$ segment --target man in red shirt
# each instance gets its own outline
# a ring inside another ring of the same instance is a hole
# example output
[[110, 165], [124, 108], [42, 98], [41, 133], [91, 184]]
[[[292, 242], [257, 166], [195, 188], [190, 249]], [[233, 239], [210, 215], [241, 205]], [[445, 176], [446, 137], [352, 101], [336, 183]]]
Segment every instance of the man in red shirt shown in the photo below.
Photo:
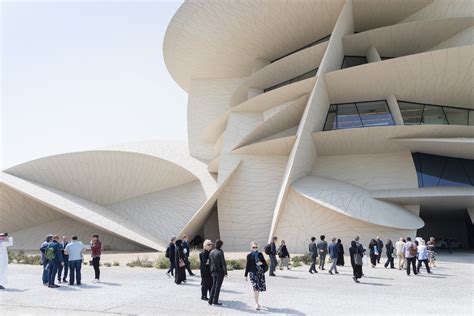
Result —
[[92, 238], [90, 243], [92, 254], [91, 253], [92, 260], [92, 264], [94, 268], [95, 274], [95, 278], [93, 282], [99, 282], [100, 276], [100, 269], [99, 267], [100, 263], [100, 259], [102, 248], [102, 246], [98, 235], [92, 235]]

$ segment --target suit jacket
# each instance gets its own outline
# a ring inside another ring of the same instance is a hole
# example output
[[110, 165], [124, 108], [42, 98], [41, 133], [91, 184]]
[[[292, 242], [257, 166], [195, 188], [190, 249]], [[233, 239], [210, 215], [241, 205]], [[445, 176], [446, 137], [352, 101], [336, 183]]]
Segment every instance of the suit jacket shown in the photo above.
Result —
[[224, 254], [222, 250], [218, 249], [214, 249], [210, 252], [209, 256], [210, 262], [210, 267], [211, 273], [216, 272], [221, 273], [225, 275], [227, 275], [227, 269]]
[[187, 241], [183, 240], [182, 245], [183, 251], [185, 252], [185, 256], [188, 257], [189, 257], [190, 253], [189, 252], [189, 245]]
[[317, 255], [318, 254], [317, 247], [316, 243], [315, 242], [311, 242], [308, 247], [309, 247], [309, 252], [311, 256]]
[[201, 277], [211, 277], [210, 264], [210, 262], [208, 263], [210, 252], [206, 250], [204, 250], [199, 254], [200, 262], [200, 267]]

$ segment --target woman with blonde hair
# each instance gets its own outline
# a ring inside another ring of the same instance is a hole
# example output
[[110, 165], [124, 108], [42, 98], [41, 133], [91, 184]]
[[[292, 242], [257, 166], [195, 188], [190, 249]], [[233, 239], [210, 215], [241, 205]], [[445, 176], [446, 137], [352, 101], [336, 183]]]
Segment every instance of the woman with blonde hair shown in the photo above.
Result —
[[251, 242], [251, 252], [247, 256], [247, 260], [245, 272], [245, 280], [247, 281], [248, 274], [250, 274], [250, 280], [253, 288], [255, 301], [256, 305], [256, 310], [260, 310], [261, 307], [259, 303], [259, 293], [265, 291], [266, 291], [265, 273], [268, 269], [268, 266], [262, 253], [258, 251], [258, 244], [255, 242]]
[[208, 301], [209, 299], [207, 295], [210, 293], [213, 284], [211, 272], [210, 267], [209, 255], [213, 245], [212, 240], [206, 239], [203, 244], [203, 251], [199, 255], [200, 261], [201, 283], [201, 299]]

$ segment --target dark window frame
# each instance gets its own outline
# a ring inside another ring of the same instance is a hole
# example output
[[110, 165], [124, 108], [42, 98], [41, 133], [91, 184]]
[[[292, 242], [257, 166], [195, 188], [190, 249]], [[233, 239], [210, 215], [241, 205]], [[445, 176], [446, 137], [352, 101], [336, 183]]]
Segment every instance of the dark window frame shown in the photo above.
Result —
[[[379, 126], [364, 126], [360, 112], [356, 104], [360, 104], [372, 102], [384, 102], [388, 111], [387, 113], [390, 115], [393, 124], [387, 126], [395, 126], [396, 124], [387, 101], [387, 100], [383, 99], [381, 100], [370, 100], [354, 102], [350, 102], [338, 103], [330, 104], [327, 113], [326, 117], [324, 122], [323, 131], [329, 131], [346, 129], [357, 128], [383, 127], [383, 125]], [[362, 126], [353, 127], [347, 128], [339, 128], [338, 125], [338, 106], [340, 105], [344, 105], [347, 104], [354, 104], [355, 107], [358, 115], [361, 122]], [[336, 113], [335, 120], [335, 124], [336, 128], [334, 129], [326, 130], [325, 127], [330, 113]], [[333, 106], [333, 105], [337, 107], [334, 111], [330, 111], [331, 106]]]
[[331, 36], [331, 32], [330, 34], [323, 37], [294, 51], [293, 51], [275, 59], [271, 60], [270, 63], [273, 63], [279, 60], [298, 52], [310, 47], [314, 46], [321, 43], [325, 42], [329, 40]]
[[297, 80], [293, 82], [290, 82], [298, 78], [308, 74], [316, 70], [314, 77], [315, 76], [316, 76], [319, 66], [315, 68], [302, 74], [292, 78], [279, 83], [274, 85], [270, 87], [265, 88], [262, 93], [266, 93], [271, 91], [285, 86], [290, 84], [294, 83], [311, 78], [313, 77], [313, 76], [303, 79]]

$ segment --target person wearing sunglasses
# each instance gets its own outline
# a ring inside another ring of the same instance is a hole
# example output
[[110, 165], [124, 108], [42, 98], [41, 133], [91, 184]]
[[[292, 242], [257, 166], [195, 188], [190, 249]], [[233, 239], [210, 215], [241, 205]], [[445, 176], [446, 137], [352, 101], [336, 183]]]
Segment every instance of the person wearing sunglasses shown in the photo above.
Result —
[[255, 305], [256, 310], [260, 310], [261, 306], [259, 303], [259, 293], [265, 291], [266, 291], [265, 273], [268, 269], [268, 266], [262, 253], [258, 251], [258, 244], [255, 242], [251, 242], [251, 252], [247, 256], [247, 260], [245, 272], [245, 280], [248, 281], [248, 276], [250, 273], [250, 279], [254, 293], [254, 295], [256, 306]]
[[209, 254], [212, 249], [213, 243], [208, 239], [203, 242], [203, 251], [199, 255], [200, 261], [201, 283], [201, 299], [208, 301], [208, 293], [210, 293], [212, 286], [212, 277], [211, 273], [210, 268]]

